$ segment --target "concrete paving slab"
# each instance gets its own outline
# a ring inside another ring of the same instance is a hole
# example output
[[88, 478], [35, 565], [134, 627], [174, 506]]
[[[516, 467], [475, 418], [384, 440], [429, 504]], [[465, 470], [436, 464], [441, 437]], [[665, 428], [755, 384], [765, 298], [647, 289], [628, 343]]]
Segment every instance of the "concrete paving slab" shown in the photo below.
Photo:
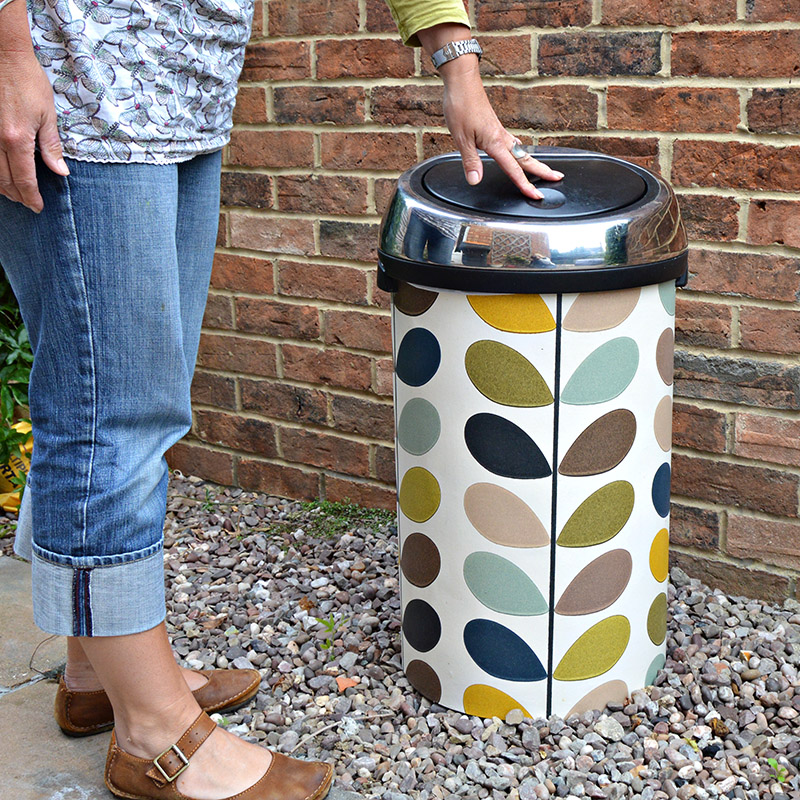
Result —
[[56, 726], [52, 713], [56, 684], [44, 680], [20, 688], [0, 697], [0, 748], [3, 754], [3, 765], [0, 771], [0, 798], [11, 800], [108, 800], [112, 797], [103, 784], [103, 772], [110, 733], [76, 739], [64, 736]]
[[29, 666], [34, 653], [33, 666], [44, 673], [64, 664], [66, 657], [66, 645], [64, 637], [50, 637], [34, 626], [31, 605], [31, 569], [29, 564], [6, 556], [0, 556], [0, 636], [0, 696], [4, 688], [20, 687], [40, 674]]

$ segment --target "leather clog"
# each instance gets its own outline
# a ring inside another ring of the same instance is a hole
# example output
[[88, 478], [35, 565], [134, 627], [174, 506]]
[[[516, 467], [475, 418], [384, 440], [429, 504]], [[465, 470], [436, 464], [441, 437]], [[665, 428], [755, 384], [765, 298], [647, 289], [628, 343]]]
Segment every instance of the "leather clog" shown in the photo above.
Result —
[[[55, 701], [54, 716], [63, 733], [73, 737], [91, 736], [113, 728], [113, 708], [104, 690], [84, 692], [69, 690], [62, 675], [59, 684]], [[261, 677], [257, 670], [232, 670], [196, 671], [208, 679], [206, 683], [192, 693], [203, 711], [211, 713], [236, 709], [247, 703], [257, 693]]]
[[[112, 732], [105, 769], [105, 785], [114, 795], [132, 800], [191, 800], [177, 789], [176, 780], [189, 765], [193, 755], [217, 726], [203, 711], [177, 742], [153, 760], [133, 756], [120, 749]], [[273, 752], [270, 766], [262, 777], [250, 788], [225, 800], [268, 800], [320, 800], [328, 793], [332, 780], [333, 771], [331, 765], [320, 762], [298, 760]]]

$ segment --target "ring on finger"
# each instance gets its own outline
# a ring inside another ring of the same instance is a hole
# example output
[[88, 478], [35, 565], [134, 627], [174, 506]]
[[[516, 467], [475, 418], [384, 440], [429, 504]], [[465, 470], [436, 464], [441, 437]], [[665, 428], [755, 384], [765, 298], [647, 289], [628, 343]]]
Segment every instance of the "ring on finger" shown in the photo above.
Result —
[[531, 157], [529, 153], [520, 142], [515, 142], [510, 149], [511, 154], [519, 161], [524, 160]]

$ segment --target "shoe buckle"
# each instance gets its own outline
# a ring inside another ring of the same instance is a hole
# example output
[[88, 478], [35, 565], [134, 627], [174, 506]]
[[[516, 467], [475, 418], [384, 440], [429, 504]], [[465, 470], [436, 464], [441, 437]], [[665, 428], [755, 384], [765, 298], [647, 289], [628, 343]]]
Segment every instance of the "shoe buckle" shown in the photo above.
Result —
[[[186, 770], [189, 765], [189, 760], [177, 745], [173, 744], [156, 757], [153, 761], [155, 766], [167, 783], [172, 783]], [[173, 775], [169, 775], [159, 762], [161, 758], [172, 751], [183, 764]]]

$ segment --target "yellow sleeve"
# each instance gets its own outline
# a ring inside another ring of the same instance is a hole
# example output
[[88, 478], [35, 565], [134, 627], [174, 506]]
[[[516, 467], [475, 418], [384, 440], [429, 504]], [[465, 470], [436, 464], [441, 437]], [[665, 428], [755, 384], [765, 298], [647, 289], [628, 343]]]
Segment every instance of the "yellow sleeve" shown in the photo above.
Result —
[[438, 24], [449, 22], [460, 23], [470, 27], [469, 19], [461, 0], [386, 0], [404, 43], [410, 46], [419, 47], [420, 43], [416, 34], [420, 30]]

